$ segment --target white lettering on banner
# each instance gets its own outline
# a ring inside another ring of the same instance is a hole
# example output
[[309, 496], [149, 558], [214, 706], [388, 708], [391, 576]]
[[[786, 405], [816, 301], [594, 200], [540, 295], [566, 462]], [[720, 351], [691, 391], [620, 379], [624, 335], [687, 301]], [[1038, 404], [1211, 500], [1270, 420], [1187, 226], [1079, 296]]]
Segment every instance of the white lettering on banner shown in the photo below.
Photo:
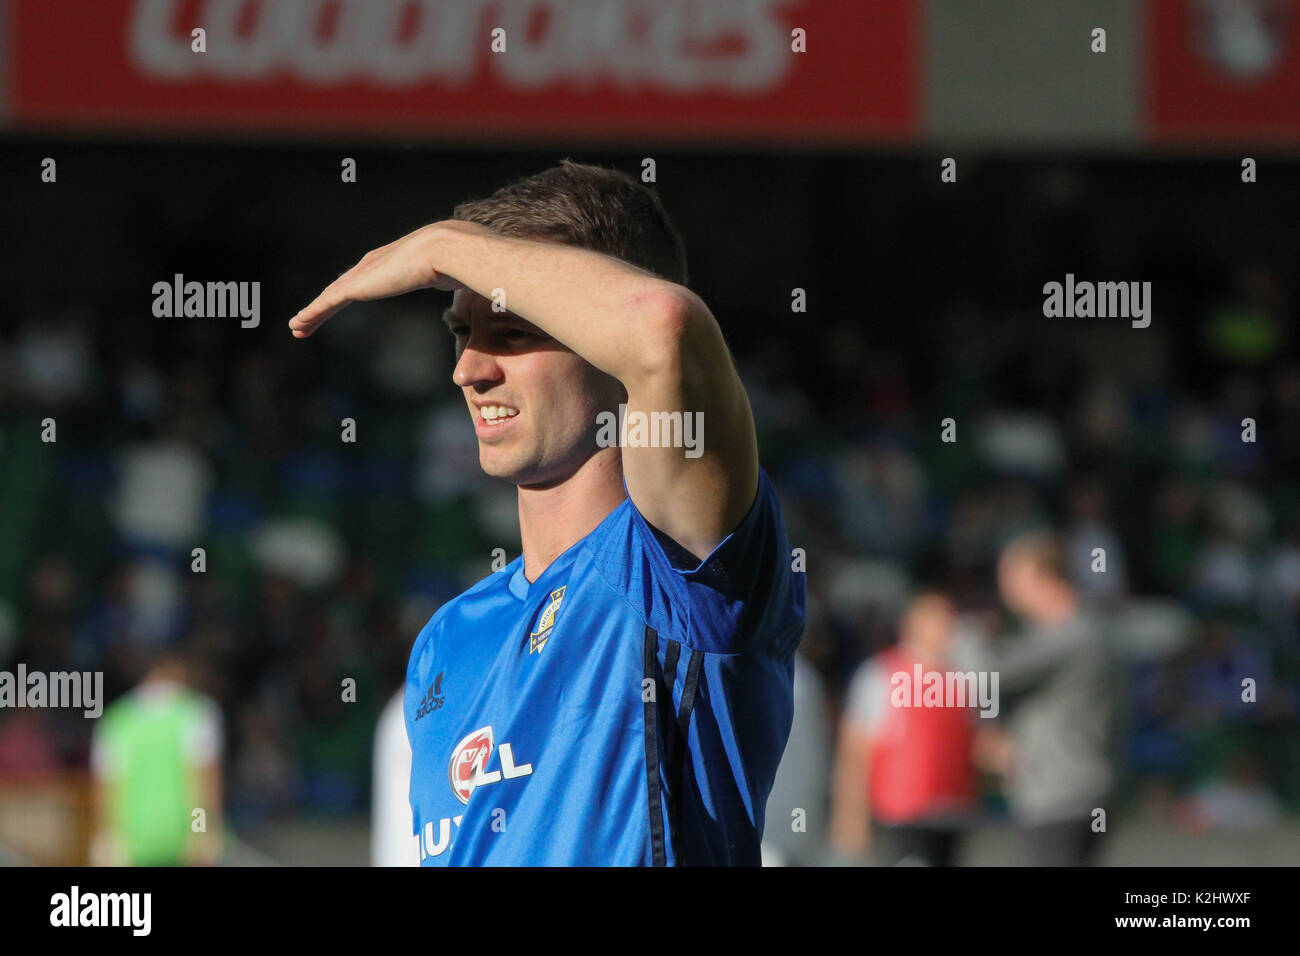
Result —
[[[793, 66], [784, 24], [775, 14], [792, 0], [279, 0], [271, 4], [247, 0], [201, 0], [192, 24], [180, 21], [180, 11], [194, 9], [180, 0], [139, 0], [129, 27], [128, 47], [135, 64], [147, 75], [179, 81], [213, 76], [232, 81], [262, 81], [280, 71], [312, 86], [364, 80], [395, 88], [435, 81], [451, 85], [467, 83], [481, 63], [506, 86], [526, 91], [562, 81], [584, 88], [603, 81], [625, 89], [648, 85], [683, 94], [706, 89], [751, 94], [777, 85]], [[510, 40], [509, 54], [491, 55], [486, 39], [488, 28], [504, 27]], [[187, 28], [201, 24], [207, 32], [207, 54], [194, 56]]]

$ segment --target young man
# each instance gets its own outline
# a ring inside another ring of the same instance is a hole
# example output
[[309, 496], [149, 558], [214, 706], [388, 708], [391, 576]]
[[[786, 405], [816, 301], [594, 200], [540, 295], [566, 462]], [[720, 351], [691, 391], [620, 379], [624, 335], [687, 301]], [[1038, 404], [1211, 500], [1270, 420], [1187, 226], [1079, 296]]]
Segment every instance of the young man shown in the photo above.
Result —
[[425, 865], [660, 865], [759, 864], [765, 804], [792, 722], [793, 653], [803, 630], [805, 584], [793, 564], [777, 499], [759, 464], [751, 409], [718, 325], [706, 305], [688, 289], [681, 241], [654, 193], [626, 174], [565, 161], [368, 254], [289, 322], [295, 336], [305, 337], [346, 304], [432, 287], [456, 293], [444, 319], [457, 342], [453, 382], [461, 389], [476, 430], [483, 470], [516, 485], [523, 555], [440, 609], [417, 637], [408, 668], [405, 709], [413, 756], [411, 800], [419, 856]]

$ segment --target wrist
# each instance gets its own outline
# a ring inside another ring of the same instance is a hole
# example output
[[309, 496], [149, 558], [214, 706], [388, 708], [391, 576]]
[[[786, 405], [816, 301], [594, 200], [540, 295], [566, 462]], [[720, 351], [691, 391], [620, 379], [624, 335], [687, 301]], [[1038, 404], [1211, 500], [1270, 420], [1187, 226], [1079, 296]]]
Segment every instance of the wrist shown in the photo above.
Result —
[[451, 277], [455, 274], [455, 261], [454, 251], [458, 242], [466, 233], [460, 227], [466, 224], [454, 220], [443, 220], [428, 225], [424, 246], [425, 261], [433, 274], [432, 287], [443, 291], [453, 291], [463, 288], [463, 284]]

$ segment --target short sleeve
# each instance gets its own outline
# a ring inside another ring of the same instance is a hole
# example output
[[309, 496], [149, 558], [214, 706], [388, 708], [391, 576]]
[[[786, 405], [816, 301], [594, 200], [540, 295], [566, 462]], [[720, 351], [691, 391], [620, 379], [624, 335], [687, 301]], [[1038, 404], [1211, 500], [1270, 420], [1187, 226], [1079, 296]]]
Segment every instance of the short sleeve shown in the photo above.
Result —
[[846, 713], [850, 720], [868, 733], [873, 732], [879, 725], [888, 707], [890, 688], [889, 676], [878, 660], [872, 659], [860, 665], [850, 685], [846, 698]]
[[206, 765], [220, 760], [224, 743], [219, 709], [209, 700], [201, 704], [197, 718], [192, 724], [186, 738], [186, 750], [191, 762], [197, 765]]
[[102, 724], [94, 735], [91, 743], [90, 762], [92, 771], [95, 776], [105, 780], [114, 778], [120, 771], [119, 762], [116, 750], [113, 746], [110, 738]]
[[696, 650], [727, 654], [760, 651], [784, 658], [792, 654], [801, 636], [804, 622], [805, 586], [803, 568], [796, 569], [776, 494], [766, 473], [761, 468], [754, 502], [738, 526], [701, 562], [665, 534], [652, 527], [629, 500], [622, 504], [615, 520], [603, 523], [591, 537], [592, 561], [606, 581], [644, 614], [648, 625]]

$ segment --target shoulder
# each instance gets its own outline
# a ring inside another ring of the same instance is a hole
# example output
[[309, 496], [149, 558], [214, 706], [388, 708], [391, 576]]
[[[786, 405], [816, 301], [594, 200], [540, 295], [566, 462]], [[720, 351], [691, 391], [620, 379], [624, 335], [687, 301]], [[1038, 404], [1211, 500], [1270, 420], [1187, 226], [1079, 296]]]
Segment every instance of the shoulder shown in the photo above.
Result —
[[867, 697], [879, 692], [883, 688], [887, 689], [893, 674], [897, 669], [898, 662], [896, 656], [889, 649], [875, 654], [860, 663], [854, 672], [849, 685], [849, 696]]
[[883, 701], [888, 701], [893, 686], [894, 675], [902, 669], [900, 657], [890, 648], [875, 654], [863, 661], [856, 669], [851, 679], [846, 693], [849, 709], [863, 716], [877, 716]]
[[95, 724], [95, 736], [104, 737], [112, 734], [119, 729], [130, 707], [130, 692], [107, 706]]
[[[632, 549], [649, 551], [657, 560], [657, 564], [684, 577], [706, 575], [709, 571], [730, 570], [747, 559], [760, 561], [777, 556], [771, 553], [775, 537], [785, 538], [779, 503], [773, 487], [766, 473], [760, 469], [755, 493], [744, 516], [703, 560], [693, 555], [671, 537], [650, 523], [628, 497], [588, 536], [585, 545], [588, 551], [598, 553]], [[755, 550], [755, 545], [768, 545], [765, 550]], [[789, 555], [783, 551], [780, 557], [787, 560]]]
[[1066, 644], [1078, 653], [1086, 656], [1100, 651], [1103, 645], [1101, 622], [1093, 612], [1082, 609], [1079, 613], [1048, 633], [1038, 635], [1039, 640], [1052, 640]]
[[656, 630], [695, 649], [717, 653], [738, 653], [758, 645], [784, 659], [791, 655], [803, 629], [804, 597], [803, 573], [795, 570], [775, 490], [765, 471], [760, 469], [757, 488], [746, 515], [702, 561], [647, 520], [628, 498], [589, 536], [586, 546], [590, 561], [609, 586], [646, 617], [646, 622]]
[[491, 600], [499, 599], [503, 592], [508, 590], [511, 577], [522, 563], [522, 557], [518, 557], [499, 571], [493, 571], [460, 594], [441, 605], [424, 626], [417, 637], [415, 648], [418, 652], [420, 645], [452, 625], [466, 613]]
[[204, 694], [190, 687], [184, 687], [179, 690], [176, 699], [177, 708], [187, 716], [199, 718], [208, 718], [215, 713], [219, 713], [219, 709], [215, 702]]

